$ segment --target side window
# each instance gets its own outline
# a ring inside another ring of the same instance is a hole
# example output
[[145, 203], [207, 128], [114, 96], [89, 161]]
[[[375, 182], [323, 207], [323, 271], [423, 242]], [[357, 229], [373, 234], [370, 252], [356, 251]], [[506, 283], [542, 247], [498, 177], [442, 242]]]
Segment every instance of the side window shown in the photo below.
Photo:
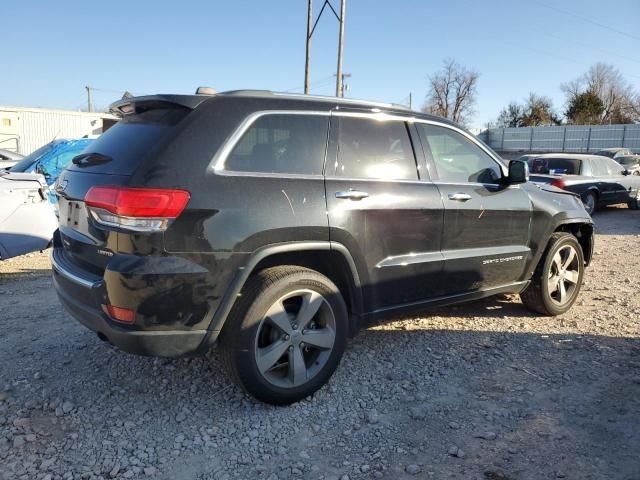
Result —
[[607, 164], [608, 175], [614, 176], [618, 176], [623, 175], [625, 168], [613, 160], [609, 160], [608, 159]]
[[418, 178], [414, 153], [405, 123], [401, 121], [382, 121], [366, 118], [338, 116], [338, 155], [333, 169], [327, 169], [327, 174], [342, 177], [399, 180], [417, 180]]
[[322, 174], [327, 138], [328, 116], [297, 114], [268, 114], [258, 118], [248, 129], [235, 146], [226, 160], [224, 167], [228, 170], [250, 172], [301, 174]]
[[609, 174], [607, 167], [605, 163], [606, 159], [597, 159], [599, 160], [592, 159], [590, 163], [591, 163], [592, 175], [597, 177], [600, 176], [608, 176]]
[[496, 183], [501, 179], [502, 175], [499, 165], [486, 153], [479, 147], [462, 135], [448, 128], [428, 124], [418, 123], [416, 125], [422, 138], [427, 143], [426, 147], [430, 150], [437, 173], [442, 182], [463, 183], [469, 182], [478, 183]]

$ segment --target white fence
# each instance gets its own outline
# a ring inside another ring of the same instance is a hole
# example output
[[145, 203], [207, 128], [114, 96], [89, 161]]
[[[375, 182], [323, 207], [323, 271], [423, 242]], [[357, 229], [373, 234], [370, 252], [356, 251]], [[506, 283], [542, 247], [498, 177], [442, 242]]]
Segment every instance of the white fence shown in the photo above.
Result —
[[496, 151], [511, 152], [523, 151], [546, 152], [590, 152], [605, 148], [622, 147], [630, 148], [636, 153], [640, 152], [640, 124], [626, 124], [622, 125], [601, 125], [593, 126], [583, 125], [551, 126], [516, 128], [493, 128], [484, 131], [478, 136]]
[[43, 145], [57, 138], [80, 138], [84, 136], [99, 135], [106, 129], [104, 123], [118, 120], [111, 115], [98, 112], [93, 113], [20, 107], [0, 106], [0, 149], [12, 150], [27, 155]]

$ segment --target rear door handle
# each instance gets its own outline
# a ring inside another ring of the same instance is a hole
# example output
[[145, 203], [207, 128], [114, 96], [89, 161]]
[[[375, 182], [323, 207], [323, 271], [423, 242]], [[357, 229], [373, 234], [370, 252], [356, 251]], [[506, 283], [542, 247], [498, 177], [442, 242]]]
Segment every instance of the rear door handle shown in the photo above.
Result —
[[457, 193], [452, 193], [448, 194], [448, 198], [451, 200], [465, 202], [471, 199], [472, 197], [468, 194], [460, 192], [455, 192]]
[[335, 192], [335, 197], [340, 199], [360, 200], [369, 196], [367, 192], [355, 190], [349, 190], [347, 191], [341, 191]]

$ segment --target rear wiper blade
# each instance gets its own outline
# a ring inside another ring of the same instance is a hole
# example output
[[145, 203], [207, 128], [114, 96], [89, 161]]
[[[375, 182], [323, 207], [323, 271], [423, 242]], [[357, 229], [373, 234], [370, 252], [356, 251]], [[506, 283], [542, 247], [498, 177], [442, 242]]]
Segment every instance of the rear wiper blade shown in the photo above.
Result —
[[96, 165], [105, 163], [109, 162], [113, 160], [111, 156], [104, 155], [99, 153], [85, 153], [77, 156], [72, 159], [72, 163], [79, 166], [85, 166]]

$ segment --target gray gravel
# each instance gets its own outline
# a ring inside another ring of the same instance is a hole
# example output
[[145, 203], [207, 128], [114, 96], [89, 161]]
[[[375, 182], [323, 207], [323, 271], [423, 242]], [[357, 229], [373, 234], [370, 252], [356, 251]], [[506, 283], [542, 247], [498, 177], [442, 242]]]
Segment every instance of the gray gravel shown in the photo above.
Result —
[[219, 368], [215, 350], [206, 357], [174, 360], [137, 357], [113, 349], [70, 318], [59, 305], [52, 290], [46, 253], [0, 262], [0, 480], [12, 479], [271, 479], [299, 478], [320, 479], [420, 478], [501, 479], [640, 479], [640, 284], [640, 213], [612, 207], [594, 217], [599, 226], [595, 260], [577, 305], [567, 315], [551, 319], [534, 316], [522, 307], [516, 295], [424, 312], [423, 316], [398, 319], [371, 327], [352, 340], [341, 366], [329, 384], [311, 399], [283, 409], [257, 403], [232, 385]]

